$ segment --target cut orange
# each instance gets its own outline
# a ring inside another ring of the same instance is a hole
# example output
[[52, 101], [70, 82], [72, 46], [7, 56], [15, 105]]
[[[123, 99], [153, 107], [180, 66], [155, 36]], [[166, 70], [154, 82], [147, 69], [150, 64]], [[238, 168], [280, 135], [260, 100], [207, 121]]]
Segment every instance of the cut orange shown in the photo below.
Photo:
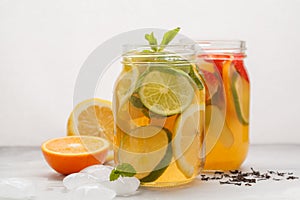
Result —
[[57, 172], [65, 175], [78, 172], [87, 167], [91, 165], [100, 164], [104, 163], [109, 147], [109, 142], [104, 139], [99, 137], [85, 136], [69, 136], [67, 137], [57, 138], [49, 140], [45, 142], [41, 145], [41, 149], [46, 160], [51, 167]]
[[75, 107], [68, 120], [67, 129], [67, 136], [81, 135], [96, 136], [101, 137], [106, 139], [112, 143], [113, 141], [113, 135], [114, 123], [112, 110], [111, 106], [111, 102], [96, 98], [92, 98], [94, 99], [89, 99], [84, 101], [80, 103]]

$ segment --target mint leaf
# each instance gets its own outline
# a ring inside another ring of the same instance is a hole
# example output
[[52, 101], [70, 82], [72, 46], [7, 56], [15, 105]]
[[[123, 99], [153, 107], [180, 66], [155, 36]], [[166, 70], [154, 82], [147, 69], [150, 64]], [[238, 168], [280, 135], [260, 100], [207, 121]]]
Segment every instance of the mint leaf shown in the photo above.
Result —
[[138, 108], [142, 108], [140, 109], [145, 108], [144, 104], [141, 102], [140, 98], [137, 97], [133, 95], [129, 98], [130, 103], [135, 107]]
[[154, 36], [153, 32], [149, 34], [145, 34], [145, 39], [148, 41], [151, 48], [154, 52], [158, 52], [163, 50], [167, 44], [168, 45], [171, 42], [178, 33], [180, 31], [180, 27], [178, 27], [174, 29], [169, 31], [164, 34], [163, 39], [160, 44], [159, 46], [160, 46], [158, 50], [158, 45], [157, 40]]
[[111, 172], [110, 177], [110, 181], [113, 181], [118, 179], [120, 175], [116, 170], [117, 169], [113, 169]]
[[148, 53], [146, 54], [150, 53], [153, 53], [153, 51], [146, 49], [141, 52], [143, 53]]
[[122, 163], [122, 164], [117, 166], [116, 169], [120, 174], [121, 176], [126, 177], [131, 177], [135, 175], [136, 173], [136, 172], [132, 165], [131, 165], [127, 163]]
[[110, 181], [118, 180], [119, 176], [126, 177], [131, 177], [135, 175], [136, 174], [136, 170], [133, 167], [133, 166], [127, 163], [123, 163], [119, 165], [116, 168], [111, 171], [110, 177]]
[[174, 29], [169, 31], [164, 34], [163, 39], [160, 44], [160, 47], [158, 51], [162, 51], [166, 45], [168, 45], [174, 38], [178, 33], [180, 31], [180, 27], [178, 27]]
[[[196, 75], [194, 71], [194, 69], [191, 69], [189, 73], [188, 74], [194, 81], [196, 84], [198, 89], [201, 90], [204, 88], [204, 87], [202, 83], [200, 79], [199, 81], [199, 79]], [[193, 67], [192, 65], [191, 67]]]
[[157, 51], [157, 47], [158, 49], [157, 45], [157, 43], [158, 45], [157, 40], [154, 36], [153, 32], [150, 34], [145, 34], [145, 39], [148, 40], [149, 44], [150, 46], [151, 44], [151, 48], [153, 51]]

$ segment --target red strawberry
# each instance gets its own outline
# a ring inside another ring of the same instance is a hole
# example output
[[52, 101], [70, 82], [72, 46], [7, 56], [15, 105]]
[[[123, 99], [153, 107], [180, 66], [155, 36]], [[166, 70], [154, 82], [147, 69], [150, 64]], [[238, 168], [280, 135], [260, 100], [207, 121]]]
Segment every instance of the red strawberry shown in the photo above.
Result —
[[205, 81], [205, 85], [207, 93], [206, 91], [206, 100], [211, 99], [212, 96], [217, 92], [218, 88], [218, 80], [214, 74], [205, 70], [201, 70], [203, 77]]
[[214, 63], [214, 64], [218, 70], [222, 78], [222, 70], [224, 61], [230, 59], [231, 57], [231, 55], [221, 54], [204, 54], [199, 57], [202, 58], [207, 62]]
[[243, 60], [239, 59], [237, 60], [233, 60], [233, 64], [234, 64], [236, 70], [240, 75], [242, 77], [248, 82], [249, 82], [249, 80], [247, 72], [245, 69], [244, 65]]
[[222, 78], [222, 71], [224, 60], [213, 60], [213, 61], [219, 72]]

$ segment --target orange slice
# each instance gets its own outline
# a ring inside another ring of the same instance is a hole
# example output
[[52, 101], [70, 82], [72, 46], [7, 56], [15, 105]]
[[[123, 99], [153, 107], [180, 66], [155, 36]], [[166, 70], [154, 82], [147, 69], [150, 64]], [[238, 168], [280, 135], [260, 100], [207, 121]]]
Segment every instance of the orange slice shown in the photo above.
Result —
[[51, 167], [57, 172], [65, 175], [78, 172], [87, 167], [91, 165], [100, 164], [104, 163], [108, 150], [110, 145], [108, 141], [104, 139], [99, 137], [85, 136], [69, 136], [67, 137], [57, 138], [49, 140], [45, 142], [41, 145], [41, 149], [46, 160]]

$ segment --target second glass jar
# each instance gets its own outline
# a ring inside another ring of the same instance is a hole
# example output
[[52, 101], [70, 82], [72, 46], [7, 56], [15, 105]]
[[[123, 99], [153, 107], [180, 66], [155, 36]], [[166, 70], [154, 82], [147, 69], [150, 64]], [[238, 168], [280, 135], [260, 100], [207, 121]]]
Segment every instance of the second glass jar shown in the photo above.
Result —
[[206, 93], [206, 138], [205, 142], [207, 151], [205, 169], [210, 170], [229, 170], [238, 169], [246, 158], [249, 145], [249, 113], [250, 91], [250, 84], [249, 77], [244, 64], [245, 52], [245, 41], [198, 41], [202, 51], [198, 55], [200, 72], [204, 78], [208, 89]]

